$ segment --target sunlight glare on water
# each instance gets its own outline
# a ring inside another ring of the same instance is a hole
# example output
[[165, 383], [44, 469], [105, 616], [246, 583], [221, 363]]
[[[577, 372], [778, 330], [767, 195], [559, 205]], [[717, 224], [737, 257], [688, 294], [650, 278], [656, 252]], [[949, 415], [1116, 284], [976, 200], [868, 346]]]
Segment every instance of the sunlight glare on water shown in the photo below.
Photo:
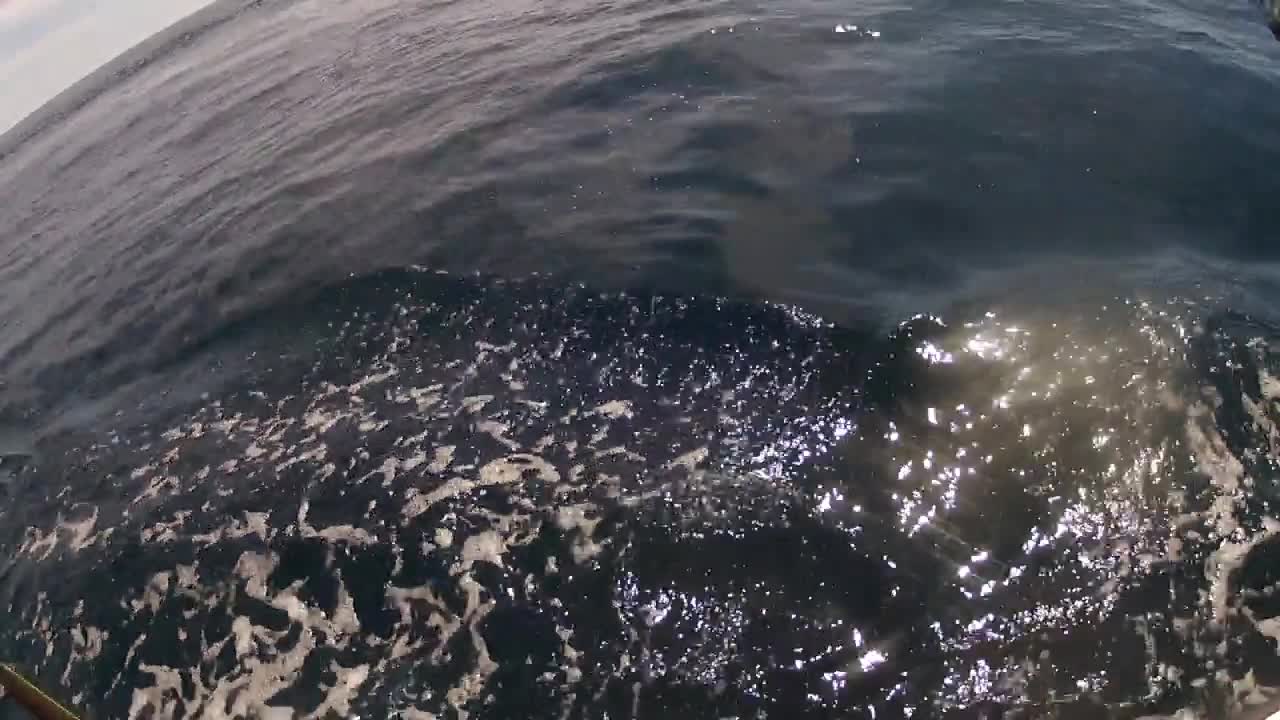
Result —
[[[1269, 564], [1280, 534], [1272, 513], [1280, 399], [1264, 327], [1178, 299], [1159, 303], [1119, 299], [1072, 313], [1003, 308], [956, 319], [919, 315], [872, 342], [790, 308], [549, 290], [535, 281], [478, 286], [470, 280], [420, 272], [382, 320], [357, 310], [302, 378], [231, 395], [155, 429], [57, 450], [36, 472], [71, 477], [69, 489], [39, 498], [29, 481], [18, 487], [45, 518], [14, 538], [11, 578], [57, 569], [88, 582], [130, 547], [151, 548], [136, 568], [117, 571], [124, 617], [41, 591], [18, 617], [17, 647], [73, 678], [91, 679], [102, 652], [141, 653], [134, 688], [115, 683], [108, 698], [135, 713], [209, 707], [232, 697], [244, 711], [271, 712], [279, 672], [329, 666], [339, 679], [308, 700], [313, 707], [381, 712], [476, 712], [526, 693], [510, 673], [537, 662], [529, 681], [555, 707], [610, 707], [625, 717], [644, 717], [680, 697], [709, 712], [773, 714], [799, 708], [822, 717], [921, 717], [993, 707], [1126, 717], [1196, 708], [1223, 713], [1278, 696], [1244, 648], [1280, 639]], [[196, 639], [168, 620], [191, 612], [188, 599], [203, 596], [211, 624], [239, 592], [276, 610], [238, 610], [230, 628]], [[161, 648], [170, 642], [206, 657], [233, 652], [238, 662], [201, 671]], [[290, 646], [291, 628], [316, 634], [314, 642]], [[518, 318], [500, 331], [478, 318]]]

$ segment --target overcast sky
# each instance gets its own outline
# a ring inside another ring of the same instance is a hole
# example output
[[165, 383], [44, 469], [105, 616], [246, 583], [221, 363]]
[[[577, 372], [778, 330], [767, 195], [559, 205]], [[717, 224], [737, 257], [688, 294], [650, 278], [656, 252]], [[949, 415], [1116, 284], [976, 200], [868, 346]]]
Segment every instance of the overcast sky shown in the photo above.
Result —
[[0, 133], [4, 132], [57, 94], [121, 53], [155, 33], [207, 4], [210, 0], [0, 0]]

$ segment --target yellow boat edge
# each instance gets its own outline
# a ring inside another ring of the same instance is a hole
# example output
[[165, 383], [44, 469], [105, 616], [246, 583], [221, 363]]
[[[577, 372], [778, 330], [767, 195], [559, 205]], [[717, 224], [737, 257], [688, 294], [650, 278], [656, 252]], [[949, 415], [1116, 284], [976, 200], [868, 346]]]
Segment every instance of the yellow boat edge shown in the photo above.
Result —
[[0, 697], [13, 700], [34, 716], [38, 720], [80, 720], [79, 716], [66, 708], [21, 674], [11, 665], [0, 662], [0, 687], [4, 690]]

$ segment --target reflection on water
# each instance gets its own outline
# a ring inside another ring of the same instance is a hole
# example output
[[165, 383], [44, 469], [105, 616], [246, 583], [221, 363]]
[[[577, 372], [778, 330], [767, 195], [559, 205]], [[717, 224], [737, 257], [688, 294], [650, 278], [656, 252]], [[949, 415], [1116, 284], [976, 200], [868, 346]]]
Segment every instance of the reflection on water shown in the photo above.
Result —
[[[278, 375], [157, 425], [51, 445], [5, 516], [6, 652], [37, 669], [44, 680], [116, 715], [174, 717], [260, 716], [525, 717], [533, 697], [540, 717], [649, 717], [674, 712], [700, 717], [968, 717], [1005, 709], [1018, 717], [1232, 716], [1280, 706], [1274, 562], [1280, 531], [1274, 512], [1280, 393], [1266, 327], [1203, 301], [1114, 299], [1077, 314], [1002, 307], [960, 318], [912, 317], [880, 341], [857, 336], [797, 310], [706, 299], [564, 293], [534, 282], [490, 284], [416, 272], [400, 279], [390, 312], [376, 311], [359, 285], [337, 291], [332, 335], [316, 340], [317, 363], [297, 379]], [[84, 590], [111, 575], [119, 600], [85, 602]]]

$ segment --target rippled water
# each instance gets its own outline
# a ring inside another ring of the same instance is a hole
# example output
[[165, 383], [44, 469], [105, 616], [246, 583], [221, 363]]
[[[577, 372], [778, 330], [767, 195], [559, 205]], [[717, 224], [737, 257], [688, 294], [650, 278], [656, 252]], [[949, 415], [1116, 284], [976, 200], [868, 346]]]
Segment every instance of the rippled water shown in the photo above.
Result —
[[0, 652], [97, 717], [653, 718], [1264, 717], [1280, 707], [1276, 491], [1280, 411], [1274, 302], [1280, 246], [1271, 227], [1280, 147], [1277, 47], [1250, 5], [929, 2], [924, 5], [720, 2], [511, 4], [299, 1], [218, 4], [118, 61], [0, 140], [0, 362], [5, 423], [0, 429]]

